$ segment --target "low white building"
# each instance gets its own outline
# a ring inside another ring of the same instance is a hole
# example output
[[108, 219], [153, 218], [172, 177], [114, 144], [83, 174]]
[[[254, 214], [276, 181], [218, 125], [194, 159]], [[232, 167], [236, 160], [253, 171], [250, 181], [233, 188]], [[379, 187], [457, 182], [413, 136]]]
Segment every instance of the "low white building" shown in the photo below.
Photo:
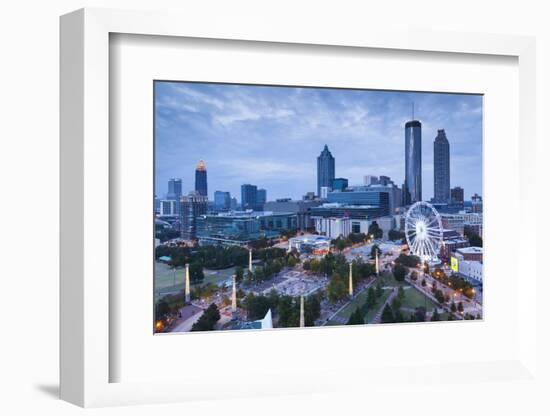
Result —
[[328, 237], [332, 239], [335, 239], [341, 236], [346, 237], [351, 233], [351, 219], [347, 218], [333, 218], [313, 217], [314, 222], [316, 231], [320, 234]]
[[481, 284], [483, 281], [483, 264], [478, 261], [462, 260], [458, 260], [458, 271], [460, 275], [469, 280], [473, 282], [477, 282]]

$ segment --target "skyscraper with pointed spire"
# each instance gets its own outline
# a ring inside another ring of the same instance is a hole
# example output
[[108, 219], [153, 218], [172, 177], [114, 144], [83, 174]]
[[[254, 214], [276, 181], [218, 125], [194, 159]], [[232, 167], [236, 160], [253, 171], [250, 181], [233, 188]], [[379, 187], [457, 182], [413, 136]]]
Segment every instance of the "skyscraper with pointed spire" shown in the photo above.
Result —
[[200, 160], [197, 165], [195, 173], [195, 190], [199, 195], [207, 197], [208, 196], [207, 183], [207, 172], [204, 160]]
[[422, 136], [422, 127], [420, 121], [416, 120], [410, 120], [405, 125], [405, 181], [403, 193], [404, 201], [405, 206], [422, 200], [422, 146], [421, 142]]
[[324, 187], [332, 188], [335, 177], [335, 159], [329, 150], [327, 145], [325, 145], [323, 150], [317, 159], [317, 194], [320, 198], [321, 194], [321, 188]]
[[434, 202], [439, 203], [446, 203], [450, 202], [450, 146], [444, 129], [440, 129], [434, 141], [434, 151], [433, 155], [434, 159]]

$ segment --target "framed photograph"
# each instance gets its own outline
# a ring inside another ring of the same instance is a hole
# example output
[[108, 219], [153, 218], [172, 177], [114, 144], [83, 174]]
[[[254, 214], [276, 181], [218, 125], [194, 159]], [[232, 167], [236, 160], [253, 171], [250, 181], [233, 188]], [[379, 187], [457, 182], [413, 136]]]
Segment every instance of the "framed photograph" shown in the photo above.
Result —
[[[524, 37], [442, 33], [338, 32], [315, 26], [305, 35], [298, 27], [244, 26], [237, 36], [228, 22], [208, 28], [188, 16], [86, 9], [61, 17], [61, 397], [82, 407], [281, 394], [329, 393], [358, 387], [376, 390], [398, 377], [402, 389], [431, 384], [442, 372], [466, 383], [535, 380], [536, 335], [534, 290], [538, 276], [528, 243], [535, 240], [535, 218], [528, 214], [535, 162], [534, 39]], [[517, 237], [515, 255], [509, 256], [510, 217], [524, 231]], [[230, 374], [232, 382], [211, 385], [212, 374]]]

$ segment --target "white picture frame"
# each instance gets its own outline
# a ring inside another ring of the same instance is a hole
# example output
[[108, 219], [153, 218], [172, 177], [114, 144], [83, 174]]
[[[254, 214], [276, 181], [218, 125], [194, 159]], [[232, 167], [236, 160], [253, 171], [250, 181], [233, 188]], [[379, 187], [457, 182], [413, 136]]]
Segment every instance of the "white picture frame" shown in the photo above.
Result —
[[[264, 384], [240, 384], [205, 393], [201, 388], [207, 377], [196, 375], [180, 382], [166, 381], [113, 382], [110, 368], [119, 357], [111, 347], [110, 317], [117, 305], [113, 305], [110, 252], [111, 200], [109, 193], [113, 160], [110, 159], [110, 75], [109, 70], [110, 34], [120, 34], [228, 40], [290, 44], [432, 52], [442, 54], [497, 55], [517, 58], [519, 91], [518, 106], [519, 192], [518, 221], [526, 233], [519, 243], [535, 241], [536, 219], [529, 208], [536, 193], [534, 182], [530, 181], [536, 168], [535, 43], [533, 38], [501, 35], [368, 30], [364, 28], [334, 31], [314, 25], [304, 32], [300, 26], [279, 27], [274, 23], [241, 21], [235, 31], [235, 23], [220, 19], [209, 25], [185, 15], [99, 9], [83, 9], [61, 17], [61, 340], [61, 398], [82, 407], [192, 400], [201, 398], [288, 393], [332, 392], [347, 388], [347, 384], [328, 385], [319, 381], [316, 373], [291, 374], [284, 368], [280, 374], [270, 374], [270, 380]], [[530, 289], [518, 288], [514, 319], [522, 322], [517, 331], [515, 353], [505, 360], [467, 363], [443, 362], [436, 366], [419, 364], [415, 369], [392, 368], [392, 374], [408, 373], [422, 380], [446, 371], [466, 371], [473, 376], [472, 383], [501, 378], [518, 381], [536, 378], [536, 333], [537, 329], [535, 289], [538, 276], [533, 256], [520, 251], [518, 261], [524, 272], [522, 280]], [[332, 376], [357, 378], [363, 368], [330, 369]], [[369, 368], [370, 373], [383, 378], [391, 363], [383, 362], [379, 369]], [[320, 343], [323, 337], [337, 336], [333, 329], [323, 334], [317, 330], [314, 335]], [[213, 338], [225, 334], [209, 334]]]

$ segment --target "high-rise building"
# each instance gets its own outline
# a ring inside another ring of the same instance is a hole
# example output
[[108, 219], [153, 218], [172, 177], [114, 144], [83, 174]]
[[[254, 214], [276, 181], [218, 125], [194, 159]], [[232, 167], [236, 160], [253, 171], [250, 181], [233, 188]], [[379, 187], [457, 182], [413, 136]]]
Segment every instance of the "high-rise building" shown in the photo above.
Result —
[[379, 179], [378, 178], [377, 176], [371, 175], [365, 175], [364, 178], [364, 185], [369, 186], [367, 185], [377, 184]]
[[263, 205], [267, 202], [267, 191], [264, 189], [258, 189], [257, 192], [256, 199], [256, 203], [259, 209], [263, 209]]
[[180, 202], [180, 209], [181, 235], [183, 239], [190, 240], [196, 239], [196, 221], [198, 216], [206, 214], [208, 206], [208, 197], [201, 195], [197, 192], [190, 192], [188, 196], [182, 196]]
[[407, 199], [402, 202], [406, 205], [423, 200], [422, 199], [422, 151], [421, 140], [422, 136], [421, 129], [421, 123], [417, 120], [410, 120], [405, 125], [405, 190], [404, 195]]
[[178, 201], [172, 200], [161, 200], [160, 203], [160, 216], [174, 216], [178, 215], [178, 208], [177, 210]]
[[241, 187], [241, 204], [243, 209], [250, 209], [255, 210], [257, 207], [257, 195], [258, 191], [256, 185], [247, 184], [243, 184]]
[[335, 178], [335, 159], [329, 150], [327, 145], [325, 145], [323, 150], [320, 155], [317, 159], [317, 195], [321, 197], [321, 187], [327, 187], [332, 188], [333, 182]]
[[215, 191], [214, 194], [214, 205], [216, 209], [224, 209], [226, 210], [231, 208], [231, 199], [230, 192], [220, 191]]
[[348, 179], [346, 178], [335, 178], [333, 181], [332, 185], [332, 189], [335, 190], [340, 191], [344, 191], [348, 186]]
[[434, 159], [434, 202], [439, 203], [446, 203], [450, 202], [450, 157], [449, 142], [446, 136], [444, 129], [440, 129], [434, 141], [434, 151], [433, 155]]
[[207, 172], [204, 160], [200, 160], [197, 165], [195, 173], [195, 190], [198, 194], [203, 196], [208, 197], [207, 182]]
[[482, 197], [476, 193], [471, 197], [472, 207], [472, 212], [475, 213], [482, 213], [483, 211], [483, 206]]
[[167, 201], [168, 200], [174, 200], [178, 201], [179, 199], [182, 195], [182, 180], [179, 178], [171, 178], [168, 182], [168, 192], [166, 196]]
[[451, 189], [451, 202], [459, 204], [464, 204], [464, 189], [458, 186]]

